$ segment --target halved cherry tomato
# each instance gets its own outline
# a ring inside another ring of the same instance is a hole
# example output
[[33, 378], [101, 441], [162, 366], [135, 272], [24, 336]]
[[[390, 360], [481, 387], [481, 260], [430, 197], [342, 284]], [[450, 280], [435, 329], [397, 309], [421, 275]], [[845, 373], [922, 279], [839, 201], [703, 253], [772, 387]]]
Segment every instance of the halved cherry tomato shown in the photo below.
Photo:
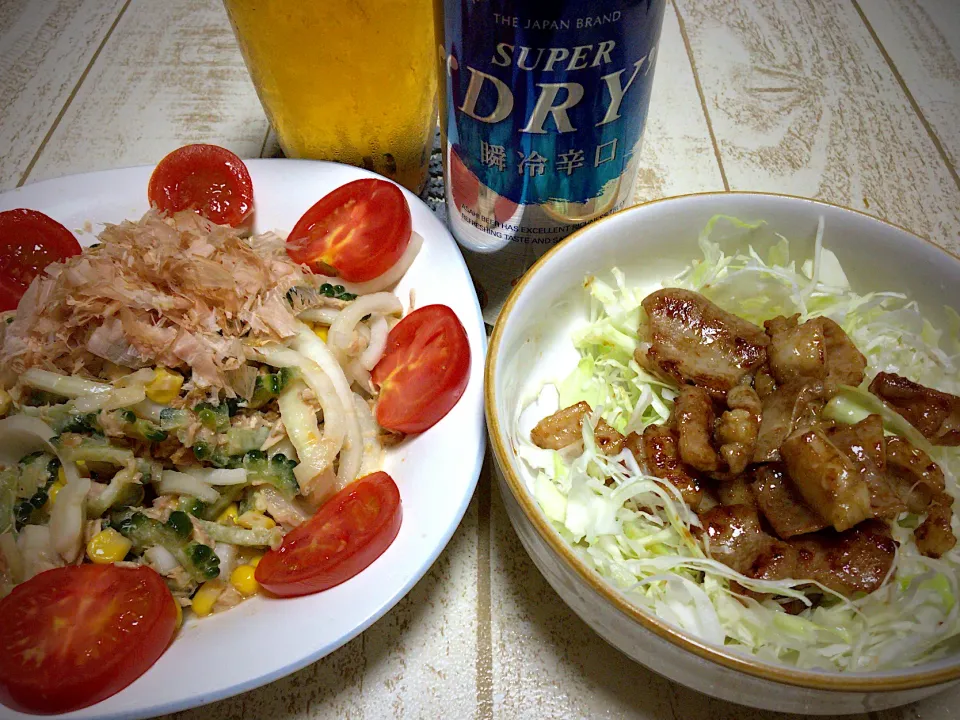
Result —
[[319, 592], [335, 586], [355, 576], [376, 560], [396, 538], [401, 524], [402, 512], [399, 492], [392, 478], [386, 472], [375, 472], [349, 485], [324, 504], [312, 518], [287, 534], [280, 547], [265, 554], [256, 568], [255, 577], [259, 584], [275, 595], [289, 597]]
[[467, 385], [471, 360], [469, 344], [465, 330], [453, 311], [445, 305], [430, 305], [419, 309], [405, 317], [389, 332], [385, 353], [372, 372], [372, 381], [381, 388], [375, 412], [378, 422], [384, 428], [408, 434], [422, 432], [437, 423], [456, 405]]
[[253, 186], [247, 167], [238, 156], [222, 147], [206, 144], [193, 144], [176, 149], [163, 158], [152, 173], [148, 186], [148, 201], [162, 212], [169, 213], [192, 209], [217, 224], [238, 227], [246, 222], [253, 211]]
[[175, 602], [162, 577], [147, 566], [134, 568], [92, 564], [49, 569], [17, 587], [0, 602], [0, 703], [24, 712], [59, 713], [86, 707], [115, 694], [138, 678], [157, 660], [170, 643], [176, 628]]
[[43, 213], [26, 208], [0, 212], [0, 311], [14, 310], [31, 282], [47, 265], [80, 254], [81, 247], [75, 237], [67, 228]]
[[345, 184], [323, 197], [300, 218], [287, 239], [287, 254], [295, 261], [323, 274], [335, 274], [350, 282], [365, 282], [381, 275], [397, 263], [409, 244], [412, 228], [410, 208], [401, 190], [394, 184], [380, 179], [362, 179]]

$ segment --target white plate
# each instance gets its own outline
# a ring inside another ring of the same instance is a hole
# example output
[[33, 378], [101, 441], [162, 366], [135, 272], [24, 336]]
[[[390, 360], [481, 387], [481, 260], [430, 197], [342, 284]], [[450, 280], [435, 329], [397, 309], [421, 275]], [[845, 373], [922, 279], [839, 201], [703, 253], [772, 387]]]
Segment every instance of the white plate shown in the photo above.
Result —
[[[314, 662], [351, 640], [394, 606], [428, 570], [458, 526], [477, 483], [484, 452], [482, 381], [486, 337], [473, 285], [457, 245], [445, 227], [414, 194], [404, 191], [411, 206], [413, 229], [425, 238], [421, 252], [395, 291], [407, 308], [411, 288], [415, 289], [415, 307], [441, 302], [452, 307], [467, 331], [472, 355], [469, 384], [458, 405], [438, 424], [425, 433], [388, 450], [385, 465], [400, 489], [404, 519], [398, 537], [382, 556], [358, 576], [326, 592], [295, 599], [254, 598], [227, 612], [203, 619], [187, 621], [169, 649], [147, 673], [118, 694], [89, 708], [60, 716], [72, 718], [140, 718], [195, 707], [266, 684]], [[43, 211], [77, 233], [82, 245], [92, 244], [103, 223], [139, 218], [148, 208], [146, 189], [152, 167], [143, 167], [72, 176], [38, 183], [0, 195], [0, 210], [24, 207]], [[303, 213], [324, 194], [353, 179], [378, 176], [363, 170], [330, 163], [289, 160], [247, 160], [255, 191], [255, 232], [276, 229], [286, 234]], [[0, 717], [35, 717], [12, 712], [0, 705]]]

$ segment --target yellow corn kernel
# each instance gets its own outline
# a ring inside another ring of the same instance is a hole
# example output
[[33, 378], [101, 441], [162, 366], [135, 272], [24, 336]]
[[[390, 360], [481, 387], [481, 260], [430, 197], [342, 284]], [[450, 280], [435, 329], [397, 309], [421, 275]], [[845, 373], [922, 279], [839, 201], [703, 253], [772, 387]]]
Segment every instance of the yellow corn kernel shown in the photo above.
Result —
[[261, 553], [251, 558], [247, 563], [247, 564], [256, 569], [263, 557]]
[[4, 389], [0, 387], [0, 416], [5, 416], [10, 410], [12, 406], [12, 399], [9, 393]]
[[217, 518], [217, 522], [221, 524], [235, 524], [237, 520], [239, 512], [238, 511], [238, 507], [236, 503], [230, 503], [220, 514]]
[[154, 402], [161, 404], [168, 404], [178, 397], [184, 381], [184, 379], [180, 374], [170, 371], [162, 367], [156, 369], [153, 379], [145, 387], [145, 392], [147, 397]]
[[214, 580], [203, 583], [194, 595], [192, 599], [192, 608], [194, 613], [198, 616], [202, 617], [210, 614], [217, 600], [224, 589], [223, 585], [220, 581]]
[[97, 564], [107, 564], [122, 561], [132, 547], [131, 541], [112, 528], [106, 528], [93, 536], [87, 544], [87, 554], [91, 561]]
[[66, 484], [63, 474], [62, 467], [58, 474], [58, 480], [53, 483], [47, 491], [48, 495], [47, 507], [48, 509], [52, 508], [60, 491]]
[[269, 529], [276, 526], [275, 521], [261, 512], [253, 511], [248, 511], [235, 518], [234, 522], [240, 526], [249, 529]]
[[255, 578], [255, 569], [249, 565], [239, 565], [233, 571], [230, 576], [230, 582], [237, 591], [246, 596], [252, 595], [257, 592], [259, 585]]
[[313, 326], [314, 333], [319, 337], [322, 341], [327, 342], [328, 338], [329, 327], [325, 325], [318, 325]]
[[175, 599], [173, 600], [176, 611], [176, 628], [178, 629], [182, 626], [183, 618], [183, 613], [182, 608], [178, 600]]

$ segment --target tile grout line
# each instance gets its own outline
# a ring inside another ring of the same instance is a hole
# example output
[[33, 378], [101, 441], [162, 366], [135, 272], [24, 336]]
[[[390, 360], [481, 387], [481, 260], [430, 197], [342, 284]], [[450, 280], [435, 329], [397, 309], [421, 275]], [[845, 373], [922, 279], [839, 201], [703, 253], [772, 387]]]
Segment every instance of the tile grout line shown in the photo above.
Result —
[[935, 131], [923, 112], [879, 37], [857, 0], [851, 0], [852, 4], [891, 71], [898, 84], [934, 145], [958, 189], [960, 189], [960, 176]]
[[491, 495], [492, 491], [493, 459], [489, 453], [484, 460], [485, 471], [482, 470], [477, 492], [478, 515], [477, 562], [477, 651], [476, 664], [476, 686], [477, 716], [479, 720], [491, 720], [493, 715], [492, 623], [491, 610]]
[[22, 187], [33, 170], [41, 155], [74, 99], [96, 61], [130, 4], [132, 0], [126, 0], [87, 65], [39, 146], [17, 184], [16, 187]]
[[723, 185], [725, 191], [730, 191], [730, 186], [724, 168], [718, 143], [712, 124], [702, 86], [696, 66], [692, 49], [683, 18], [675, 0], [670, 1], [677, 18], [680, 32], [689, 61], [708, 131]]

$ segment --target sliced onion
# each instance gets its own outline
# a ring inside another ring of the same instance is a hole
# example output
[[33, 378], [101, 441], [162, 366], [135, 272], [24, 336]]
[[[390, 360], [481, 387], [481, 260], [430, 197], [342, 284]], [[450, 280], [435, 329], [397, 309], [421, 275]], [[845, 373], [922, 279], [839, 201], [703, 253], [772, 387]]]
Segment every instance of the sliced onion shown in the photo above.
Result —
[[226, 469], [226, 468], [191, 468], [184, 469], [184, 473], [192, 476], [207, 484], [217, 486], [242, 485], [247, 482], [247, 471], [243, 468]]
[[298, 315], [298, 318], [303, 321], [325, 324], [329, 326], [334, 322], [341, 311], [340, 308], [324, 307], [314, 308], [305, 310]]
[[155, 545], [144, 551], [144, 557], [148, 565], [162, 575], [172, 572], [180, 565], [172, 553], [164, 547], [159, 545]]
[[171, 470], [163, 470], [160, 481], [157, 485], [157, 493], [165, 495], [187, 495], [207, 503], [213, 503], [220, 497], [220, 493], [208, 484], [189, 474]]
[[347, 362], [346, 370], [347, 374], [355, 384], [369, 394], [372, 394], [373, 388], [371, 382], [371, 378], [370, 371], [363, 367], [358, 357]]
[[360, 283], [353, 283], [345, 282], [341, 278], [317, 276], [318, 281], [343, 285], [346, 291], [359, 295], [364, 295], [382, 291], [396, 284], [403, 276], [412, 264], [423, 244], [423, 239], [418, 233], [413, 232], [406, 249], [395, 265], [390, 268], [381, 275], [368, 281]]
[[343, 351], [349, 346], [353, 339], [353, 334], [357, 325], [364, 317], [375, 313], [384, 314], [402, 314], [403, 308], [399, 299], [391, 293], [382, 292], [360, 297], [342, 310], [334, 323], [330, 328], [328, 336], [330, 346], [336, 351]]
[[294, 503], [284, 497], [274, 486], [264, 485], [257, 490], [257, 494], [262, 500], [265, 510], [279, 523], [288, 527], [295, 527], [307, 521], [310, 516]]
[[346, 431], [344, 445], [341, 450], [337, 472], [337, 485], [345, 485], [356, 479], [360, 466], [362, 451], [362, 442], [353, 401], [353, 394], [343, 369], [330, 349], [307, 325], [300, 323], [297, 336], [293, 343], [295, 348], [318, 365], [329, 377], [344, 408]]
[[67, 563], [72, 563], [79, 557], [83, 547], [83, 532], [85, 520], [85, 503], [87, 494], [92, 486], [89, 478], [80, 477], [68, 483], [60, 490], [50, 515], [49, 527], [52, 547]]
[[7, 568], [10, 580], [14, 586], [24, 581], [24, 564], [22, 554], [16, 543], [16, 540], [12, 531], [0, 534], [0, 553], [3, 557]]
[[237, 562], [238, 549], [236, 545], [223, 542], [217, 542], [214, 547], [214, 551], [220, 561], [219, 565], [220, 575], [221, 578], [228, 578], [236, 566]]
[[73, 401], [74, 408], [80, 413], [88, 413], [100, 410], [110, 410], [135, 406], [146, 399], [145, 390], [141, 384], [113, 389], [108, 393], [94, 393], [81, 396]]
[[166, 405], [160, 404], [148, 399], [146, 399], [130, 407], [137, 416], [151, 421], [158, 424], [160, 423], [161, 419], [160, 415], [163, 410], [169, 408]]
[[368, 403], [361, 396], [354, 394], [354, 402], [362, 436], [363, 450], [361, 466], [359, 472], [360, 478], [380, 469], [383, 461], [383, 450], [379, 438], [379, 429]]
[[386, 347], [389, 330], [387, 322], [383, 315], [377, 314], [372, 317], [370, 323], [370, 339], [367, 347], [360, 356], [360, 365], [367, 370], [372, 370], [382, 357]]
[[331, 468], [340, 446], [334, 447], [325, 435], [320, 434], [315, 410], [301, 398], [306, 387], [299, 379], [289, 384], [280, 394], [277, 400], [281, 417], [289, 438], [297, 450], [300, 462], [294, 469], [294, 473], [302, 492], [306, 494], [314, 491], [327, 469]]
[[46, 570], [63, 566], [63, 561], [53, 547], [51, 539], [51, 531], [49, 526], [33, 525], [26, 525], [20, 531], [17, 538], [17, 547], [21, 554], [23, 578], [24, 582]]
[[64, 375], [37, 368], [30, 368], [20, 378], [20, 383], [45, 391], [70, 398], [75, 398], [90, 394], [107, 394], [114, 389], [111, 385], [88, 380], [77, 377]]
[[53, 430], [39, 418], [23, 415], [14, 415], [0, 420], [0, 464], [10, 466], [16, 465], [25, 455], [41, 450], [58, 456], [68, 484], [80, 478], [74, 463], [62, 456], [50, 441], [54, 435]]

